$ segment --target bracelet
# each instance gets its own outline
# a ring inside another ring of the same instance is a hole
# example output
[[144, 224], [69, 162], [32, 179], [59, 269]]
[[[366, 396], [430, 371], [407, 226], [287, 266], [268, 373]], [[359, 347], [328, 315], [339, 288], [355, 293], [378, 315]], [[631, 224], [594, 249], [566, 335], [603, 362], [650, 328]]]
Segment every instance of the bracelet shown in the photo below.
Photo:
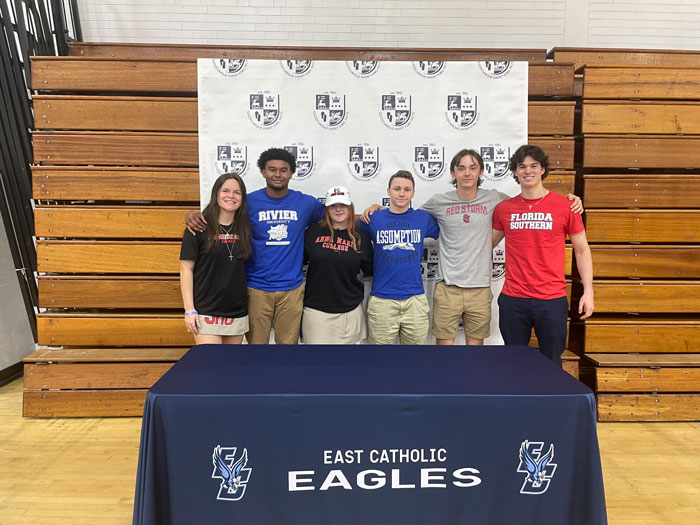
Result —
[[184, 315], [196, 315], [199, 313], [196, 310], [195, 311], [185, 312]]

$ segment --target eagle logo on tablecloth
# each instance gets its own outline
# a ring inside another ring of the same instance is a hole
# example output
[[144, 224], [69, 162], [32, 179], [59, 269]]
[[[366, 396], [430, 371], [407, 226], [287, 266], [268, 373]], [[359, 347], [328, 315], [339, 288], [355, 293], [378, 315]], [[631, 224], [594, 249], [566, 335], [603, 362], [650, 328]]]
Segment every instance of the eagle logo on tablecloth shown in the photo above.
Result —
[[510, 71], [512, 67], [512, 62], [508, 61], [486, 61], [484, 62], [479, 62], [479, 66], [483, 74], [489, 78], [497, 79], [506, 76]]
[[402, 92], [398, 91], [384, 94], [381, 95], [381, 100], [380, 117], [385, 126], [394, 130], [404, 129], [409, 125], [413, 118], [413, 112], [411, 103], [412, 99], [411, 95], [405, 94]]
[[544, 446], [544, 442], [531, 442], [526, 440], [521, 443], [519, 451], [519, 461], [517, 472], [525, 473], [526, 477], [520, 490], [520, 494], [525, 494], [538, 495], [546, 492], [554, 475], [557, 465], [553, 463], [554, 455], [554, 444], [550, 444], [548, 451], [543, 455]]
[[367, 78], [373, 76], [378, 70], [381, 62], [375, 61], [369, 61], [355, 60], [353, 61], [346, 61], [346, 65], [349, 71], [355, 76], [359, 78]]
[[248, 167], [247, 152], [247, 146], [236, 142], [230, 142], [217, 145], [216, 167], [218, 174], [231, 173], [235, 173], [242, 176], [246, 171]]
[[247, 112], [250, 121], [257, 127], [263, 129], [270, 128], [278, 124], [281, 116], [280, 99], [280, 95], [267, 91], [263, 91], [249, 94], [249, 107]]
[[480, 153], [484, 162], [484, 176], [487, 180], [494, 181], [499, 181], [505, 178], [510, 172], [509, 168], [510, 148], [497, 144], [492, 144], [480, 148]]
[[333, 91], [316, 93], [315, 98], [315, 105], [314, 116], [318, 124], [324, 128], [331, 130], [340, 128], [345, 123], [347, 114], [346, 111], [346, 96]]
[[244, 449], [240, 457], [236, 460], [236, 455], [237, 447], [222, 447], [218, 445], [213, 449], [212, 459], [214, 467], [211, 478], [221, 480], [220, 486], [216, 499], [226, 501], [238, 501], [244, 496], [253, 468], [246, 468], [248, 460], [247, 449]]
[[465, 130], [472, 128], [477, 122], [479, 117], [477, 100], [479, 99], [476, 95], [472, 95], [466, 92], [452, 93], [447, 95], [447, 105], [445, 113], [447, 121], [454, 129]]

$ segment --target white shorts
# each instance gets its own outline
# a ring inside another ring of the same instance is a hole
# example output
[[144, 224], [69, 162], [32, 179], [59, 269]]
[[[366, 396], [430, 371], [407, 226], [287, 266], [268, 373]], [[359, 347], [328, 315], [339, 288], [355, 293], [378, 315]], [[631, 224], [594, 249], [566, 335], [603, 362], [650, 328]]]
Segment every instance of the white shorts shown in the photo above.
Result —
[[200, 327], [199, 333], [203, 335], [235, 336], [245, 334], [249, 328], [249, 320], [248, 315], [238, 318], [230, 318], [217, 316], [203, 315], [198, 315]]

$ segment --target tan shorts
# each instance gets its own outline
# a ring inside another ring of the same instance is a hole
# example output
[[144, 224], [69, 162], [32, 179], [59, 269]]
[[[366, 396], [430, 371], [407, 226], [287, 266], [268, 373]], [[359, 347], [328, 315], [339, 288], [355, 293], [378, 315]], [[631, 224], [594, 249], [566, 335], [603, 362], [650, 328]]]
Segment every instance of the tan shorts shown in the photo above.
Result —
[[433, 298], [433, 320], [431, 332], [437, 339], [452, 339], [456, 336], [460, 318], [462, 319], [465, 335], [474, 339], [486, 339], [490, 334], [491, 308], [493, 297], [490, 287], [476, 288], [463, 288], [452, 285], [447, 285], [442, 281], [436, 285]]
[[303, 303], [304, 286], [301, 285], [295, 289], [283, 291], [266, 291], [248, 287], [248, 306], [250, 321], [250, 328], [245, 338], [249, 344], [269, 344], [271, 330], [274, 330], [274, 339], [276, 344], [298, 344]]
[[367, 337], [367, 329], [363, 305], [359, 304], [355, 309], [345, 313], [327, 313], [304, 306], [302, 320], [302, 339], [305, 344], [356, 344]]
[[384, 344], [389, 345], [394, 344], [398, 335], [400, 344], [411, 345], [420, 345], [427, 344], [429, 321], [429, 305], [424, 293], [400, 300], [385, 299], [371, 296], [368, 305], [368, 338], [370, 344]]
[[204, 315], [198, 315], [198, 319], [200, 325], [199, 334], [204, 335], [235, 336], [245, 334], [249, 328], [249, 318], [247, 315], [239, 318], [232, 318]]

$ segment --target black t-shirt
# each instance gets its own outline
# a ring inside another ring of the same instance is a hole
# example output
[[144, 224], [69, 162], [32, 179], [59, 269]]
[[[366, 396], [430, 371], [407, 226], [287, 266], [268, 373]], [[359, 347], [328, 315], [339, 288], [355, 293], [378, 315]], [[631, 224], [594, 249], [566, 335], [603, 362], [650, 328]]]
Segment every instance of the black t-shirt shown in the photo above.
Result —
[[234, 235], [220, 234], [218, 246], [211, 252], [205, 253], [207, 234], [203, 232], [193, 235], [185, 229], [181, 247], [180, 260], [195, 260], [193, 293], [194, 297], [194, 306], [200, 315], [210, 315], [234, 318], [242, 317], [248, 314], [247, 284], [246, 279], [244, 261], [238, 259], [239, 248]]
[[305, 231], [305, 259], [309, 262], [305, 289], [304, 306], [330, 313], [342, 313], [352, 311], [364, 299], [364, 284], [357, 278], [360, 268], [367, 275], [372, 275], [373, 251], [371, 241], [364, 231], [358, 230], [356, 234], [360, 240], [360, 249], [356, 252], [353, 248], [347, 230], [335, 230], [333, 243], [330, 239], [330, 231], [318, 224], [313, 224]]

